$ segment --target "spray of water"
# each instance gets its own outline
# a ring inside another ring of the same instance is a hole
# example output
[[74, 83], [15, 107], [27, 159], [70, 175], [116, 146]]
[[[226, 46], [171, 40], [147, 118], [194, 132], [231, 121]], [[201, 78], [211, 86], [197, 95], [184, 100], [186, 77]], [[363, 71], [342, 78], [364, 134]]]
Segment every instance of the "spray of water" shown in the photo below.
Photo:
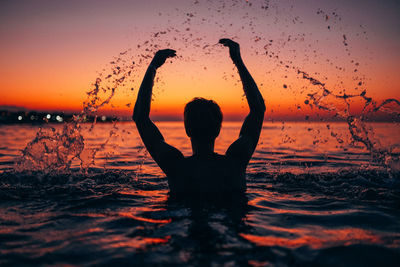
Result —
[[[373, 161], [386, 166], [391, 169], [398, 171], [398, 163], [399, 159], [392, 154], [392, 148], [385, 148], [379, 145], [379, 140], [375, 139], [373, 129], [366, 124], [369, 117], [374, 117], [375, 114], [379, 112], [388, 112], [399, 116], [400, 114], [393, 105], [390, 108], [389, 105], [394, 104], [400, 109], [400, 102], [395, 99], [387, 99], [383, 101], [378, 105], [372, 98], [366, 96], [366, 90], [362, 91], [360, 94], [348, 95], [344, 93], [340, 95], [335, 94], [326, 88], [325, 84], [307, 74], [306, 72], [298, 70], [298, 73], [301, 74], [303, 79], [309, 80], [311, 84], [319, 88], [318, 92], [309, 93], [306, 102], [309, 106], [314, 106], [319, 109], [325, 111], [333, 112], [335, 117], [345, 120], [354, 143], [362, 143], [370, 153]], [[361, 114], [355, 115], [350, 113], [351, 107], [351, 102], [348, 100], [354, 98], [361, 98], [364, 103]]]
[[[51, 126], [39, 129], [34, 139], [28, 143], [26, 147], [22, 150], [22, 154], [17, 160], [14, 167], [15, 171], [41, 171], [45, 172], [64, 171], [68, 171], [74, 159], [79, 159], [81, 169], [85, 170], [95, 163], [96, 152], [103, 150], [110, 140], [117, 133], [116, 121], [113, 122], [113, 128], [109, 133], [109, 137], [95, 148], [91, 148], [85, 147], [85, 139], [82, 133], [82, 125], [90, 115], [95, 117], [88, 131], [92, 132], [96, 124], [97, 114], [98, 110], [109, 104], [118, 87], [126, 86], [125, 81], [128, 80], [133, 68], [133, 64], [128, 64], [121, 57], [117, 57], [116, 60], [111, 62], [111, 72], [106, 75], [101, 73], [93, 85], [93, 88], [87, 92], [87, 98], [83, 105], [83, 109], [78, 115], [74, 115], [72, 122], [65, 122], [61, 130], [58, 130]], [[121, 56], [126, 53], [120, 53]]]
[[[125, 93], [131, 98], [134, 83], [139, 80], [143, 68], [158, 49], [169, 47], [195, 48], [196, 53], [185, 53], [177, 59], [189, 62], [197, 60], [199, 50], [205, 55], [212, 55], [216, 44], [210, 42], [210, 37], [201, 29], [213, 26], [217, 29], [218, 37], [227, 36], [235, 39], [237, 35], [242, 35], [253, 40], [252, 54], [263, 60], [269, 62], [266, 74], [276, 71], [283, 70], [285, 74], [284, 79], [292, 73], [312, 86], [297, 90], [306, 93], [305, 105], [312, 109], [316, 109], [333, 114], [333, 118], [346, 121], [353, 143], [362, 143], [371, 154], [373, 160], [390, 168], [398, 168], [398, 157], [392, 153], [392, 148], [382, 148], [367, 121], [376, 114], [384, 112], [399, 117], [400, 102], [395, 99], [387, 99], [379, 103], [367, 96], [366, 90], [353, 94], [337, 93], [308, 70], [306, 66], [313, 60], [322, 58], [310, 41], [307, 46], [307, 39], [312, 35], [300, 31], [293, 33], [284, 32], [289, 24], [298, 27], [304, 23], [301, 17], [290, 13], [293, 8], [281, 8], [279, 3], [271, 1], [209, 1], [193, 1], [190, 7], [184, 10], [177, 8], [172, 12], [158, 12], [168, 23], [146, 34], [144, 38], [138, 37], [135, 45], [131, 48], [121, 52], [109, 63], [109, 67], [100, 73], [89, 91], [81, 113], [75, 116], [72, 122], [65, 123], [62, 129], [57, 131], [54, 127], [41, 128], [34, 139], [27, 144], [15, 166], [15, 170], [38, 170], [42, 171], [55, 170], [66, 170], [70, 168], [72, 160], [79, 159], [81, 168], [85, 169], [94, 164], [96, 153], [105, 147], [118, 130], [115, 123], [106, 141], [95, 148], [85, 147], [85, 140], [81, 128], [87, 116], [97, 116], [98, 110], [107, 107], [114, 107], [112, 101], [117, 93]], [[327, 32], [344, 31], [342, 19], [336, 10], [328, 12], [318, 8], [315, 13], [321, 17]], [[339, 42], [347, 55], [351, 56], [351, 42], [347, 33], [341, 33]], [[363, 104], [362, 112], [356, 114], [351, 112], [352, 100], [361, 100]], [[279, 27], [283, 30], [278, 39], [272, 40], [267, 29], [272, 27]], [[164, 86], [162, 73], [157, 75], [156, 88]], [[364, 81], [355, 68], [357, 82], [360, 88]], [[296, 87], [285, 81], [283, 88], [288, 91]], [[340, 143], [345, 141], [332, 131], [330, 135]], [[234, 78], [233, 73], [225, 72], [223, 78], [228, 79]], [[300, 55], [307, 55], [303, 60], [304, 66], [298, 66]], [[367, 36], [364, 27], [360, 24], [360, 35]], [[282, 51], [294, 58], [284, 60]], [[201, 15], [201, 9], [207, 9], [209, 16]], [[296, 138], [285, 135], [290, 142], [295, 142]], [[293, 49], [298, 45], [304, 47], [303, 51]], [[269, 81], [261, 81], [261, 90], [264, 84], [269, 85]], [[96, 119], [89, 128], [91, 132], [96, 124]], [[336, 66], [337, 70], [344, 72], [344, 67]], [[359, 62], [352, 60], [352, 64], [358, 67]], [[298, 103], [296, 109], [300, 109], [303, 103]], [[331, 59], [327, 59], [327, 63], [333, 64]], [[125, 106], [131, 107], [130, 101]], [[240, 16], [240, 20], [232, 18]], [[272, 25], [265, 25], [266, 21]]]

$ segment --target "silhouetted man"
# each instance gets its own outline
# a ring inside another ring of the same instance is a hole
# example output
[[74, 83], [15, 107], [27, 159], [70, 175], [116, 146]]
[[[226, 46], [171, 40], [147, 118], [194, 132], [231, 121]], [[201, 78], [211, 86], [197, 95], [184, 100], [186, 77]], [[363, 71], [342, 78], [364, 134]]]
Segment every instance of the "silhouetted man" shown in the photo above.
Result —
[[153, 83], [157, 69], [164, 64], [167, 58], [176, 56], [176, 51], [170, 49], [160, 50], [156, 53], [147, 70], [139, 90], [137, 100], [134, 108], [133, 117], [140, 135], [151, 156], [167, 176], [171, 193], [205, 193], [244, 192], [246, 188], [245, 174], [248, 163], [256, 147], [262, 127], [265, 110], [265, 104], [256, 84], [241, 59], [239, 44], [229, 39], [222, 39], [218, 42], [229, 48], [230, 56], [238, 70], [250, 110], [242, 126], [239, 137], [228, 149], [224, 155], [214, 154], [214, 142], [220, 131], [222, 120], [222, 114], [220, 108], [214, 101], [201, 98], [196, 98], [187, 104], [184, 111], [184, 121], [186, 133], [190, 138], [192, 146], [193, 156], [185, 157], [178, 149], [166, 143], [161, 133], [149, 117]]

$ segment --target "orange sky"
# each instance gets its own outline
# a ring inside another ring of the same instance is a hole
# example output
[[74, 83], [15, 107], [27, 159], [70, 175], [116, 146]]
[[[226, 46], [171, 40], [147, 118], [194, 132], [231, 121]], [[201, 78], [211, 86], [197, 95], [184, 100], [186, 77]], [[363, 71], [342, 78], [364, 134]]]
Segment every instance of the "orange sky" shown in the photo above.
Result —
[[[387, 98], [399, 98], [400, 78], [397, 73], [400, 66], [400, 47], [397, 16], [398, 4], [390, 1], [385, 7], [368, 1], [361, 5], [339, 1], [334, 4], [329, 1], [315, 1], [315, 5], [306, 5], [301, 1], [295, 2], [289, 1], [271, 2], [267, 10], [260, 8], [264, 1], [253, 1], [251, 6], [245, 1], [186, 1], [168, 1], [169, 7], [164, 1], [148, 1], [144, 4], [133, 1], [110, 2], [106, 1], [73, 1], [69, 3], [58, 1], [45, 1], [1, 2], [0, 7], [0, 35], [2, 41], [0, 45], [0, 106], [16, 106], [39, 110], [80, 111], [86, 97], [86, 93], [100, 73], [105, 77], [115, 65], [109, 63], [119, 57], [128, 68], [133, 60], [136, 62], [128, 81], [116, 88], [116, 93], [110, 104], [99, 111], [125, 115], [131, 112], [145, 68], [151, 59], [145, 57], [160, 48], [174, 48], [181, 57], [168, 62], [158, 73], [159, 80], [155, 85], [152, 115], [163, 117], [180, 117], [185, 103], [196, 96], [214, 99], [221, 107], [226, 118], [243, 117], [247, 111], [246, 103], [242, 98], [243, 93], [236, 73], [225, 49], [216, 44], [219, 38], [230, 37], [240, 43], [244, 60], [263, 94], [267, 104], [268, 118], [297, 118], [315, 114], [315, 110], [304, 104], [308, 94], [321, 90], [298, 74], [297, 70], [304, 71], [325, 84], [326, 88], [337, 94], [359, 94], [366, 89], [368, 96], [379, 102]], [[352, 110], [360, 110], [361, 101], [355, 99]], [[109, 90], [100, 96], [106, 99]]]

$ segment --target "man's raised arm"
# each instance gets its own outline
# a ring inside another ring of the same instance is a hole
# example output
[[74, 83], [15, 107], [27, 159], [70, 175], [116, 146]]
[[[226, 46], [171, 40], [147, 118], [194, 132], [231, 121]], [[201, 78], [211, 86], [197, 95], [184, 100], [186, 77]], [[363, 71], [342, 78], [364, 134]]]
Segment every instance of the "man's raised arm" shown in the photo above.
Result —
[[151, 120], [149, 116], [151, 103], [152, 91], [156, 70], [164, 64], [167, 58], [176, 56], [175, 51], [170, 49], [163, 50], [159, 50], [155, 55], [146, 72], [139, 90], [138, 95], [134, 109], [132, 118], [135, 122], [140, 135], [144, 144], [152, 157], [164, 172], [167, 176], [173, 172], [175, 168], [175, 163], [177, 159], [183, 157], [182, 153], [175, 148], [165, 143], [163, 136], [155, 125]]
[[266, 108], [263, 98], [255, 82], [244, 64], [240, 54], [240, 49], [239, 44], [229, 39], [222, 39], [218, 42], [229, 48], [230, 57], [237, 68], [243, 85], [243, 89], [250, 109], [250, 111], [242, 126], [239, 137], [228, 149], [226, 153], [227, 156], [233, 157], [238, 159], [246, 166], [252, 155], [256, 147], [260, 134]]

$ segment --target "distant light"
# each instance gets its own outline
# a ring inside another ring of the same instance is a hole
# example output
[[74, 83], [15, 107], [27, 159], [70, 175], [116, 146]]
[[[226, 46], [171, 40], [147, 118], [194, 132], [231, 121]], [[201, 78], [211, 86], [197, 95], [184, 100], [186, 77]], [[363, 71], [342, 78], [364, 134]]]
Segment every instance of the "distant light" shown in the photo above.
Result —
[[106, 121], [106, 116], [103, 115], [101, 118], [102, 121]]
[[30, 118], [32, 120], [36, 119], [35, 118], [34, 115], [31, 115]]
[[48, 113], [46, 116], [47, 119], [50, 119], [51, 117], [50, 113], [49, 115]]
[[58, 122], [62, 122], [63, 120], [64, 119], [60, 116], [58, 115], [57, 114], [56, 119]]
[[21, 121], [22, 120], [22, 116], [18, 116], [18, 120]]

